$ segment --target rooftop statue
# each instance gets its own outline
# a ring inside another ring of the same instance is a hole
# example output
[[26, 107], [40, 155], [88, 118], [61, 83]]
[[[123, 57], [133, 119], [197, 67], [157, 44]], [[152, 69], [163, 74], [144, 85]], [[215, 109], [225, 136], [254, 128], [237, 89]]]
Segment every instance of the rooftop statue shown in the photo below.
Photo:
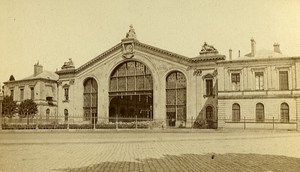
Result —
[[131, 39], [136, 39], [136, 34], [134, 29], [132, 25], [130, 25], [130, 28], [126, 35], [126, 38]]
[[216, 50], [213, 46], [209, 45], [205, 42], [204, 41], [204, 46], [203, 44], [202, 48], [200, 52], [200, 55], [211, 54], [217, 54], [218, 53], [217, 48]]
[[75, 68], [74, 64], [71, 57], [70, 59], [69, 57], [69, 61], [68, 62], [64, 62], [64, 65], [60, 68], [62, 69], [66, 69]]

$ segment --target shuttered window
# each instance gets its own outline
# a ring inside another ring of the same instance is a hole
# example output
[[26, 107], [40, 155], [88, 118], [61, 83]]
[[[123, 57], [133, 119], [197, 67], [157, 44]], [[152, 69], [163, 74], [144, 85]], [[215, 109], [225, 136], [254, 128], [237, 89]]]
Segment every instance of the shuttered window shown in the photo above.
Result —
[[213, 94], [213, 80], [211, 79], [206, 79], [206, 96], [212, 96]]
[[288, 71], [279, 71], [279, 86], [280, 90], [286, 90], [290, 89], [288, 87]]
[[232, 110], [232, 121], [240, 121], [240, 108], [239, 104], [235, 103], [234, 105], [233, 103]]
[[24, 88], [20, 89], [20, 101], [23, 101], [24, 99], [24, 89], [22, 89]]
[[34, 100], [34, 87], [29, 88], [31, 89], [31, 99]]
[[255, 76], [256, 90], [263, 90], [264, 88], [264, 77], [263, 72], [257, 72], [256, 71]]
[[259, 122], [263, 122], [264, 120], [264, 105], [260, 103], [256, 104], [256, 121]]
[[231, 75], [232, 89], [233, 91], [237, 91], [240, 90], [240, 74], [238, 73], [232, 73]]
[[281, 122], [289, 122], [289, 108], [288, 104], [284, 103], [282, 103], [281, 106], [280, 110], [281, 116]]

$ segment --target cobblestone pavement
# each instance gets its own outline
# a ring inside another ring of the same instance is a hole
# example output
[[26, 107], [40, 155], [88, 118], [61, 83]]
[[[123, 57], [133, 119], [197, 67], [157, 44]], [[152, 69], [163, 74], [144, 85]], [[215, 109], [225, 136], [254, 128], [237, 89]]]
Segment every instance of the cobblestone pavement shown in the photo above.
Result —
[[300, 167], [300, 133], [274, 133], [270, 132], [226, 133], [146, 133], [142, 132], [130, 133], [107, 133], [96, 132], [78, 133], [2, 133], [0, 135], [0, 171], [66, 171], [70, 172], [85, 171], [266, 171], [299, 171]]

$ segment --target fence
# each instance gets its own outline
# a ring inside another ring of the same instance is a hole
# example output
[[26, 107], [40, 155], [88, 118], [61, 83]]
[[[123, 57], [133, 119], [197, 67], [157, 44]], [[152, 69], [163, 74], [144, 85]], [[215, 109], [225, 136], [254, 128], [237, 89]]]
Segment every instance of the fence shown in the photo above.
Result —
[[[0, 125], [3, 130], [25, 130], [32, 129], [30, 130], [49, 129], [63, 129], [67, 130], [72, 129], [91, 129], [95, 130], [106, 129], [158, 129], [183, 128], [187, 128], [191, 129], [195, 128], [206, 129], [214, 129], [218, 128], [218, 121], [209, 121], [198, 119], [193, 118], [189, 118], [184, 121], [177, 121], [174, 119], [162, 119], [140, 118], [136, 117], [134, 118], [112, 117], [108, 118], [102, 117], [92, 117], [88, 119], [84, 119], [83, 116], [71, 116], [67, 117], [57, 116], [50, 116], [49, 118], [43, 119], [35, 117], [33, 118], [2, 118], [2, 125]], [[254, 128], [261, 129], [280, 129], [297, 130], [297, 124], [296, 119], [288, 122], [281, 122], [273, 117], [272, 119], [268, 119], [263, 121], [255, 121], [255, 119], [244, 118], [238, 121], [233, 121], [230, 119], [219, 119], [219, 125], [223, 125], [221, 127], [227, 128], [244, 129], [250, 129]]]
[[194, 125], [194, 121], [192, 118], [185, 121], [177, 121], [170, 119], [162, 119], [140, 118], [137, 117], [133, 118], [124, 118], [116, 116], [116, 117], [105, 118], [101, 117], [92, 117], [88, 119], [85, 119], [81, 116], [73, 116], [65, 117], [51, 116], [46, 119], [35, 118], [37, 117], [31, 118], [2, 118], [2, 126], [1, 124], [3, 130], [18, 130], [37, 129], [35, 130], [42, 129], [154, 129], [152, 128], [160, 129], [175, 128], [173, 127], [180, 128], [190, 128]]
[[256, 121], [258, 120], [252, 118], [248, 118], [244, 117], [238, 121], [232, 121], [232, 119], [225, 118], [224, 120], [225, 122], [225, 127], [228, 128], [233, 128], [252, 129], [280, 129], [293, 130], [297, 130], [297, 123], [296, 119], [291, 120], [287, 121], [282, 121], [279, 119], [277, 119], [274, 117], [260, 121]]

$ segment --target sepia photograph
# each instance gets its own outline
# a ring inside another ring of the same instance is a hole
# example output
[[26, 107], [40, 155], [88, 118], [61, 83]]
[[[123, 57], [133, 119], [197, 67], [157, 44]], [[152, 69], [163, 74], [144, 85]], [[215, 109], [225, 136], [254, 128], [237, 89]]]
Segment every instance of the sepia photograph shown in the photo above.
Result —
[[125, 0], [0, 0], [0, 172], [180, 172], [300, 172], [300, 0], [253, 0], [249, 1], [229, 0]]

